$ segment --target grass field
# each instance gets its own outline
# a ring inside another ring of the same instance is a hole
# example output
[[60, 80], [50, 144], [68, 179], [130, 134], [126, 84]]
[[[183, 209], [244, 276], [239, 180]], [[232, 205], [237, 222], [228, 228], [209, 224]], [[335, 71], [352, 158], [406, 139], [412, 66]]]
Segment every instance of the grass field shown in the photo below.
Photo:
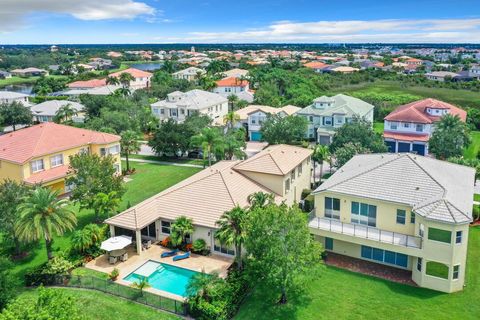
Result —
[[480, 238], [480, 227], [471, 227], [470, 231], [466, 283], [467, 287], [462, 292], [446, 294], [426, 289], [413, 287], [371, 277], [332, 267], [321, 265], [301, 278], [301, 290], [289, 292], [289, 302], [285, 305], [275, 304], [279, 297], [278, 292], [273, 292], [269, 287], [259, 287], [246, 300], [235, 319], [239, 320], [262, 319], [299, 319], [306, 320], [329, 319], [410, 319], [477, 319], [480, 312], [480, 277], [478, 267], [480, 263], [480, 249], [478, 245]]
[[175, 158], [161, 157], [153, 155], [143, 155], [131, 154], [133, 155], [129, 155], [130, 159], [140, 159], [144, 160], [161, 161], [176, 163], [189, 164], [199, 165], [203, 165], [204, 160], [202, 159], [197, 159]]
[[34, 77], [24, 78], [15, 76], [11, 76], [13, 77], [5, 79], [0, 79], [0, 88], [6, 86], [10, 85], [29, 84], [33, 84], [40, 78], [38, 77]]
[[[199, 171], [201, 169], [195, 168], [159, 165], [155, 164], [135, 163], [131, 162], [132, 167], [136, 168], [136, 173], [131, 176], [132, 180], [126, 184], [127, 190], [122, 200], [119, 211], [126, 209], [128, 205], [134, 205], [151, 196], [181, 181]], [[47, 261], [44, 242], [40, 242], [32, 247], [29, 251], [30, 253], [26, 258], [17, 262], [13, 271], [16, 276], [21, 279], [26, 271], [39, 265]], [[73, 207], [77, 214], [78, 223], [77, 230], [94, 220], [94, 212], [91, 210], [78, 210], [77, 206]], [[61, 237], [55, 237], [53, 247], [57, 251], [61, 251], [69, 248], [71, 232]]]
[[[128, 320], [132, 319], [141, 320], [149, 320], [153, 319], [160, 320], [166, 320], [181, 319], [181, 318], [171, 314], [163, 312], [123, 299], [107, 294], [100, 292], [88, 290], [61, 288], [57, 288], [53, 290], [60, 290], [73, 297], [78, 308], [83, 311], [82, 314], [86, 320]], [[19, 299], [33, 300], [37, 294], [36, 290], [27, 290], [20, 294]]]
[[464, 154], [464, 158], [474, 159], [479, 155], [480, 149], [480, 131], [472, 131], [471, 134], [472, 141], [469, 147], [465, 149]]

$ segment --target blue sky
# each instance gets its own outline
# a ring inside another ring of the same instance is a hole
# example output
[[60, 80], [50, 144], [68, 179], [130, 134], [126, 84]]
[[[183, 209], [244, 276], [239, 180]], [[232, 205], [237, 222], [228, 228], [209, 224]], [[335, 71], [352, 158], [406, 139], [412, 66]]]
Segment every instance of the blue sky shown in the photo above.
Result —
[[192, 42], [207, 43], [242, 42], [304, 42], [313, 43], [336, 42], [467, 42], [480, 43], [480, 6], [478, 0], [427, 0], [379, 1], [365, 0], [361, 1], [287, 0], [226, 1], [214, 0], [26, 0], [0, 0], [0, 44], [125, 43], [165, 43]]

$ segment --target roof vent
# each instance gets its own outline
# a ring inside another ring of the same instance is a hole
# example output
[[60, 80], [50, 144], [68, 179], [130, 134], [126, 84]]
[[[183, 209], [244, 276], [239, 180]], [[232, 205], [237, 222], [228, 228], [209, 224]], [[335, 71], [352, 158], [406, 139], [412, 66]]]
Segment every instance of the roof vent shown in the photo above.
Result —
[[420, 187], [417, 186], [415, 189], [416, 191], [420, 190]]

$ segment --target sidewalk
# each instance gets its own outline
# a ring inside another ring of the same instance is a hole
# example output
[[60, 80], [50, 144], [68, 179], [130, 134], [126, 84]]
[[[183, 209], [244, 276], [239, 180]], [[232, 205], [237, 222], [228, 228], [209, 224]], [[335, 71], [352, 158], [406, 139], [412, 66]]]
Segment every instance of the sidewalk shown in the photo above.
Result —
[[[164, 161], [149, 160], [141, 159], [130, 158], [129, 161], [132, 162], [148, 163], [155, 164], [167, 165], [183, 167], [203, 168], [203, 166], [202, 165], [198, 165], [185, 163], [179, 163]], [[123, 156], [121, 159], [121, 160], [125, 161], [126, 160]]]

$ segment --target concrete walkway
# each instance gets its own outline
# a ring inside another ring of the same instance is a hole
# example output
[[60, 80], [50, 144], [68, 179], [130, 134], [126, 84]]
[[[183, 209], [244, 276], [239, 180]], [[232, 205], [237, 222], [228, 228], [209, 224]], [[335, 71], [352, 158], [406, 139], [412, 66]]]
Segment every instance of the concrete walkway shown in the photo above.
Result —
[[[203, 166], [201, 165], [192, 164], [184, 163], [180, 163], [164, 161], [148, 160], [144, 159], [140, 159], [130, 158], [129, 161], [132, 162], [146, 163], [155, 164], [167, 165], [183, 167], [203, 168]], [[121, 159], [122, 160], [126, 160], [123, 156]]]

